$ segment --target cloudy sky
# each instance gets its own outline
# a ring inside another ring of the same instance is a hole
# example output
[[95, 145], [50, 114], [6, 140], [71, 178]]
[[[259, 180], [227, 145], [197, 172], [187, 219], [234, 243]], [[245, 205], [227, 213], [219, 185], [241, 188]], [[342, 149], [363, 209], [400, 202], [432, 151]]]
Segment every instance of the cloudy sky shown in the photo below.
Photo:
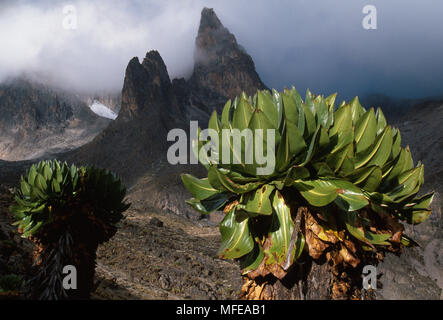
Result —
[[[70, 1], [34, 0], [0, 0], [0, 81], [24, 72], [36, 74], [58, 85], [84, 91], [120, 90], [128, 61], [135, 56], [142, 58], [148, 50], [157, 49], [166, 62], [171, 77], [188, 76], [192, 71], [194, 42], [198, 27], [201, 9], [205, 6], [214, 8], [221, 21], [234, 33], [239, 43], [250, 53], [263, 80], [268, 86], [279, 89], [293, 85], [303, 91], [308, 87], [315, 92], [327, 94], [338, 91], [343, 98], [370, 93], [381, 93], [396, 97], [412, 98], [443, 95], [443, 1], [439, 0], [265, 0], [179, 0], [175, 1], [161, 0], [74, 0]], [[374, 5], [377, 10], [377, 30], [367, 30], [361, 25], [365, 15], [362, 11], [366, 5]], [[77, 29], [64, 29], [63, 24], [69, 14], [63, 11], [70, 4], [76, 9]]]

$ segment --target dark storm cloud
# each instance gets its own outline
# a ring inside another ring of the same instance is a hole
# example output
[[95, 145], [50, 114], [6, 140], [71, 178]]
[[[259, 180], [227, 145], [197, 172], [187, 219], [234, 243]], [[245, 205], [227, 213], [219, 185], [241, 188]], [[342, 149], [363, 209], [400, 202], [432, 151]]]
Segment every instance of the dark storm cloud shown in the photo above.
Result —
[[[409, 1], [354, 0], [350, 1], [278, 1], [272, 4], [264, 1], [254, 6], [242, 1], [242, 8], [227, 8], [220, 16], [235, 33], [238, 39], [254, 57], [258, 70], [269, 86], [280, 88], [294, 84], [303, 91], [308, 87], [318, 92], [340, 92], [347, 98], [354, 95], [376, 92], [402, 97], [413, 97], [443, 94], [443, 1]], [[366, 30], [362, 27], [363, 7], [369, 4], [375, 5], [377, 12], [378, 30]]]
[[[310, 1], [306, 0], [254, 1], [247, 0], [199, 1], [85, 1], [79, 0], [65, 3], [76, 5], [78, 18], [78, 29], [71, 32], [61, 28], [63, 1], [26, 1], [14, 2], [0, 8], [0, 79], [25, 70], [42, 74], [56, 82], [82, 90], [98, 90], [121, 87], [126, 64], [133, 55], [142, 58], [149, 49], [158, 49], [164, 58], [172, 77], [189, 75], [192, 68], [194, 39], [197, 31], [200, 12], [203, 6], [213, 7], [221, 20], [236, 36], [240, 44], [250, 53], [263, 80], [268, 86], [278, 88], [294, 85], [302, 91], [309, 87], [313, 91], [327, 94], [338, 91], [343, 98], [375, 92], [400, 97], [417, 97], [443, 94], [443, 2], [438, 0], [372, 0]], [[378, 30], [366, 30], [362, 27], [363, 7], [369, 4], [377, 8]]]

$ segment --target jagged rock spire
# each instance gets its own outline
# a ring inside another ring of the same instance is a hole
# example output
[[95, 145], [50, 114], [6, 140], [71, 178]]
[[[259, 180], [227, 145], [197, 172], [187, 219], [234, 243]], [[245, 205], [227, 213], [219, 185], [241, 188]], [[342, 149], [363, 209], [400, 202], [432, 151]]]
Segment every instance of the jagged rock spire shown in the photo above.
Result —
[[240, 95], [243, 90], [249, 95], [253, 95], [257, 89], [266, 89], [266, 87], [255, 70], [255, 66], [251, 57], [238, 44], [235, 37], [221, 22], [215, 13], [213, 9], [203, 8], [201, 15], [201, 19], [198, 34], [196, 40], [194, 72], [190, 80], [193, 90], [205, 100], [215, 102], [209, 107], [219, 109], [225, 104], [222, 102]]
[[213, 29], [218, 29], [223, 26], [221, 22], [218, 18], [213, 9], [212, 8], [208, 8], [204, 7], [201, 13], [201, 19], [199, 29], [199, 34], [203, 32], [208, 28]]
[[165, 63], [158, 52], [153, 50], [148, 52], [141, 65], [137, 56], [131, 60], [127, 66], [124, 84], [122, 92], [122, 104], [119, 116], [120, 120], [126, 120], [131, 119], [139, 115], [143, 112], [148, 111], [151, 118], [159, 113], [158, 105], [163, 104], [170, 99], [170, 90], [171, 84]]
[[237, 42], [234, 35], [230, 33], [228, 29], [224, 27], [218, 18], [213, 9], [204, 8], [201, 14], [201, 19], [198, 34], [196, 40], [195, 57], [194, 55], [196, 67], [202, 64], [208, 65], [219, 61], [222, 56], [231, 54], [233, 58], [239, 49]]

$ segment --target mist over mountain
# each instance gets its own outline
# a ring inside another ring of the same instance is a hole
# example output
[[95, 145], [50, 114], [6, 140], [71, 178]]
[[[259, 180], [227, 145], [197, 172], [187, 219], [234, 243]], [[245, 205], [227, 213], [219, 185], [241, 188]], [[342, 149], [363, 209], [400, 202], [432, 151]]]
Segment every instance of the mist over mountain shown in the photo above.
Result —
[[366, 30], [362, 27], [363, 7], [369, 3], [363, 0], [330, 2], [326, 1], [280, 0], [277, 4], [264, 0], [254, 1], [254, 6], [245, 1], [186, 0], [182, 1], [137, 0], [128, 2], [113, 0], [76, 0], [68, 2], [76, 8], [77, 30], [67, 30], [62, 27], [65, 3], [52, 0], [23, 0], [3, 2], [0, 12], [0, 36], [2, 47], [0, 54], [0, 79], [22, 73], [36, 73], [51, 83], [90, 93], [104, 90], [119, 91], [123, 84], [126, 64], [134, 56], [143, 57], [147, 50], [159, 50], [172, 78], [190, 78], [195, 60], [193, 41], [199, 27], [198, 20], [202, 6], [213, 7], [224, 23], [253, 57], [258, 72], [269, 87], [281, 90], [286, 86], [294, 85], [303, 93], [308, 87], [313, 92], [327, 94], [339, 92], [339, 100], [375, 93], [379, 93], [398, 99], [430, 97], [442, 95], [443, 69], [440, 58], [443, 54], [443, 43], [441, 39], [443, 2], [424, 0], [418, 5], [416, 0], [392, 0], [373, 3], [377, 10], [377, 30]]
[[89, 141], [107, 126], [109, 121], [96, 115], [89, 107], [81, 97], [73, 93], [47, 86], [27, 78], [10, 79], [0, 84], [0, 159], [9, 160], [20, 160], [36, 158], [76, 148]]

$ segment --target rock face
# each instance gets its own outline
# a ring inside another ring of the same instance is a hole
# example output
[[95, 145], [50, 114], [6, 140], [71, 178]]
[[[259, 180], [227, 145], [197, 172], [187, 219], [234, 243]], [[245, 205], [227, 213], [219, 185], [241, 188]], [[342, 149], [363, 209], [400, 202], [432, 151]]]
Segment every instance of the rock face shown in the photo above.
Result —
[[17, 79], [4, 82], [0, 87], [0, 119], [2, 129], [10, 129], [14, 128], [22, 132], [38, 129], [42, 127], [54, 127], [60, 124], [65, 124], [74, 116], [73, 109], [78, 107], [71, 104], [63, 97], [58, 96], [56, 93], [41, 85], [22, 79]]
[[251, 57], [238, 44], [234, 35], [225, 27], [222, 24], [212, 9], [204, 8], [201, 15], [201, 20], [196, 41], [196, 45], [194, 59], [195, 60], [194, 71], [189, 81], [192, 93], [190, 98], [197, 104], [206, 107], [206, 111], [210, 112], [214, 109], [220, 111], [228, 99], [232, 99], [239, 95], [244, 91], [249, 95], [253, 95], [258, 89], [262, 90], [267, 88], [261, 80], [255, 69], [254, 63]]
[[0, 158], [7, 160], [20, 160], [33, 158], [79, 146], [89, 141], [110, 122], [97, 117], [80, 98], [71, 93], [54, 89], [25, 78], [16, 78], [0, 84]]
[[177, 106], [166, 66], [158, 51], [149, 51], [141, 64], [139, 63], [138, 58], [133, 58], [129, 63], [126, 72], [124, 84], [122, 92], [122, 104], [118, 120], [120, 122], [143, 121], [146, 125], [153, 126], [152, 131], [156, 134], [163, 133], [156, 130], [163, 130], [174, 127], [177, 122], [175, 119], [182, 114], [174, 114], [181, 111]]

